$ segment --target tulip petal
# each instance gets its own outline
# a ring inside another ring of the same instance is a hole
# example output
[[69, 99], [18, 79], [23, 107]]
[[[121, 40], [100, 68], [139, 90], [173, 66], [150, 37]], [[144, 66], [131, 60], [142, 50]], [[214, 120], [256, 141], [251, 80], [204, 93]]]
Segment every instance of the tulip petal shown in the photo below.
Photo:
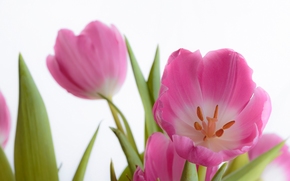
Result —
[[56, 61], [54, 56], [50, 55], [49, 55], [46, 62], [47, 64], [47, 66], [50, 72], [59, 85], [60, 85], [64, 88], [68, 90], [67, 91], [73, 94], [78, 97], [85, 98], [90, 98], [82, 93], [82, 88], [80, 88], [76, 83], [75, 85], [74, 80], [70, 79], [67, 79], [70, 77], [65, 76], [60, 69], [60, 68], [57, 61]]
[[[114, 77], [119, 77], [123, 83], [126, 74], [122, 73], [128, 68], [126, 62], [119, 60], [126, 60], [126, 55], [127, 57], [126, 50], [127, 50], [122, 36], [114, 25], [109, 27], [99, 21], [95, 21], [88, 24], [82, 32], [81, 35], [83, 35], [90, 38], [92, 46], [95, 46], [94, 50], [95, 55], [100, 59], [110, 59], [110, 61], [102, 61], [100, 65], [105, 74]], [[112, 47], [113, 44], [116, 48], [114, 50]], [[106, 38], [104, 41], [104, 36]], [[116, 49], [119, 50], [120, 51], [116, 51]], [[99, 68], [98, 66], [94, 68]]]
[[145, 170], [146, 180], [150, 181], [151, 180], [155, 180], [158, 178], [161, 180], [165, 180], [170, 181], [179, 180], [181, 177], [182, 172], [185, 161], [185, 160], [178, 156], [175, 152], [175, 150], [171, 140], [161, 133], [154, 133], [148, 140], [145, 153]]
[[[269, 96], [262, 88], [258, 87], [259, 88], [256, 88], [252, 98], [246, 106], [236, 118], [236, 125], [235, 125], [225, 134], [223, 138], [226, 139], [232, 139], [234, 134], [240, 134], [241, 136], [241, 144], [251, 144], [251, 142], [257, 138], [250, 136], [256, 136], [251, 133], [255, 132], [256, 128], [258, 129], [258, 137], [261, 135], [264, 128], [269, 118], [271, 111], [271, 104]], [[257, 126], [252, 126], [255, 125]]]
[[[193, 126], [192, 119], [198, 119], [195, 110], [199, 102], [202, 102], [201, 92], [197, 76], [198, 67], [202, 59], [201, 55], [199, 51], [193, 52], [193, 53], [185, 49], [181, 49], [171, 54], [163, 74], [161, 84], [162, 82], [159, 98], [155, 104], [154, 109], [155, 119], [162, 128], [166, 130], [169, 136], [172, 136], [176, 131], [174, 128], [177, 123], [182, 123], [186, 126], [184, 127]], [[166, 119], [166, 122], [162, 121]]]
[[174, 135], [172, 136], [176, 151], [178, 155], [187, 160], [198, 165], [209, 166], [209, 167], [214, 166], [216, 166], [225, 160], [223, 160], [222, 154], [217, 153], [205, 147], [201, 146], [196, 146], [193, 141], [189, 138], [184, 136]]
[[204, 58], [203, 65], [203, 69], [200, 69], [201, 78], [200, 79], [203, 96], [206, 101], [210, 101], [222, 106], [220, 106], [219, 115], [221, 116], [226, 113], [228, 107], [236, 109], [238, 111], [242, 109], [246, 104], [251, 97], [256, 86], [256, 85], [252, 80], [252, 71], [247, 64], [244, 58], [240, 54], [229, 49], [219, 49], [221, 50], [212, 51], [206, 54]]
[[51, 73], [60, 85], [76, 96], [83, 98], [94, 99], [100, 99], [99, 93], [108, 97], [112, 97], [119, 90], [125, 79], [127, 69], [126, 50], [126, 46], [122, 36], [114, 26], [109, 27], [99, 21], [95, 21], [88, 24], [78, 37], [72, 31], [65, 29], [59, 30], [54, 49], [56, 51], [54, 56], [51, 55], [47, 57], [47, 65]]
[[5, 99], [1, 92], [0, 93], [0, 147], [1, 145], [3, 149], [6, 146], [9, 136], [11, 124], [10, 115], [7, 104], [6, 103]]
[[133, 176], [133, 181], [146, 181], [144, 174], [144, 173], [140, 167], [137, 167], [137, 168]]

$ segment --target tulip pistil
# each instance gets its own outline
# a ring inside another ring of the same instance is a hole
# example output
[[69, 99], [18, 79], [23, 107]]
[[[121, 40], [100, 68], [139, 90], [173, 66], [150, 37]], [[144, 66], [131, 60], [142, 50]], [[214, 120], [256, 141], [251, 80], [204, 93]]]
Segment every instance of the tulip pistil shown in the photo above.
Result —
[[218, 105], [216, 105], [214, 112], [213, 117], [206, 117], [207, 123], [204, 120], [203, 114], [201, 109], [198, 105], [197, 110], [197, 115], [202, 124], [201, 124], [198, 122], [194, 122], [194, 127], [197, 131], [201, 131], [201, 132], [204, 136], [203, 141], [205, 141], [209, 138], [220, 137], [224, 134], [224, 131], [234, 125], [235, 121], [233, 120], [229, 122], [228, 122], [224, 125], [220, 129], [216, 130], [216, 124], [218, 121]]

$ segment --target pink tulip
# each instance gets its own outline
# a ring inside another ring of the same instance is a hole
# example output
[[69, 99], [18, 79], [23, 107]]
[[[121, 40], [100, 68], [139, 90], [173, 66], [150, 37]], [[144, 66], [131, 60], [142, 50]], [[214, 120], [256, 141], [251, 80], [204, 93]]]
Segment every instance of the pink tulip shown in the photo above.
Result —
[[161, 81], [162, 84], [159, 96], [153, 108], [154, 115], [157, 122], [167, 133], [174, 143], [177, 153], [183, 158], [198, 165], [209, 166], [215, 166], [220, 164], [221, 162], [230, 160], [240, 154], [247, 152], [256, 142], [260, 136], [268, 120], [271, 110], [271, 103], [268, 94], [261, 88], [256, 86], [252, 79], [252, 72], [242, 55], [229, 49], [223, 49], [209, 52], [203, 58], [199, 51], [193, 52], [184, 49], [180, 49], [170, 56]]
[[[287, 145], [284, 145], [281, 150], [281, 155], [279, 156], [275, 159], [266, 167], [261, 176], [261, 180], [266, 181], [271, 181], [275, 180], [284, 181], [290, 181], [290, 171], [289, 173], [290, 167], [290, 153]], [[250, 160], [252, 160], [269, 150], [284, 140], [277, 135], [275, 134], [265, 134], [263, 135], [262, 135], [257, 144], [248, 152]]]
[[99, 93], [100, 93], [107, 97], [112, 97], [121, 87], [125, 79], [127, 67], [127, 52], [125, 43], [123, 38], [115, 26], [110, 27], [98, 21], [95, 21], [88, 24], [82, 32], [76, 37], [72, 31], [65, 29], [59, 30], [54, 49], [56, 54], [47, 56], [47, 65], [50, 72], [54, 78], [64, 89], [78, 97], [90, 99], [100, 99]]
[[0, 91], [0, 147], [1, 145], [3, 149], [6, 145], [9, 137], [11, 122], [10, 118], [10, 114], [4, 97]]
[[[158, 179], [161, 181], [176, 181], [181, 179], [183, 168], [185, 163], [185, 159], [181, 158], [175, 151], [174, 145], [170, 139], [165, 135], [161, 133], [155, 133], [149, 137], [146, 148], [145, 155], [145, 168], [143, 172], [139, 166], [135, 172], [133, 177], [133, 181], [155, 181]], [[206, 175], [206, 181], [209, 181], [213, 177], [216, 172], [218, 167], [212, 167], [208, 169]]]

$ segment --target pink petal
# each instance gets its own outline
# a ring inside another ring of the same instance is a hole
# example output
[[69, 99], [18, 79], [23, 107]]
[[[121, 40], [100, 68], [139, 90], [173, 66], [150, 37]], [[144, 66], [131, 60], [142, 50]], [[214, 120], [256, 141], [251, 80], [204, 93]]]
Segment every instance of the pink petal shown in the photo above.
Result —
[[3, 149], [5, 147], [9, 138], [10, 129], [11, 125], [10, 115], [7, 104], [6, 103], [5, 99], [1, 92], [0, 93], [0, 147], [1, 145]]
[[[154, 106], [154, 112], [155, 118], [161, 127], [166, 130], [169, 135], [170, 136], [176, 133], [174, 129], [176, 123], [182, 122], [186, 125], [193, 125], [192, 119], [198, 118], [194, 110], [202, 100], [201, 92], [199, 84], [197, 75], [198, 67], [202, 60], [201, 55], [199, 51], [193, 52], [193, 53], [189, 51], [184, 49], [180, 49], [171, 55], [165, 68], [161, 82], [161, 88], [159, 97], [157, 101]], [[180, 118], [180, 114], [184, 114], [182, 118]]]
[[214, 152], [211, 150], [205, 147], [201, 146], [196, 146], [193, 141], [189, 138], [184, 136], [174, 135], [172, 136], [176, 151], [178, 155], [187, 160], [198, 165], [201, 165], [209, 167], [216, 166], [220, 164], [220, 163], [224, 161], [223, 154]]
[[206, 174], [205, 181], [211, 181], [214, 176], [216, 173], [219, 167], [218, 166], [215, 166], [211, 167], [207, 167], [207, 168]]
[[136, 170], [135, 171], [134, 175], [133, 176], [133, 181], [146, 181], [144, 174], [144, 173], [139, 166], [138, 166]]
[[68, 90], [71, 93], [78, 97], [85, 98], [90, 98], [84, 94], [84, 92], [81, 87], [77, 86], [79, 85], [75, 83], [73, 79], [69, 79], [70, 77], [63, 75], [62, 71], [61, 71], [59, 66], [54, 56], [50, 55], [49, 55], [46, 62], [49, 70], [52, 75], [57, 82], [59, 84], [64, 88]]
[[147, 144], [145, 154], [145, 170], [146, 180], [150, 181], [151, 180], [155, 180], [158, 178], [161, 180], [173, 181], [178, 180], [180, 179], [185, 161], [185, 160], [178, 156], [175, 151], [174, 147], [170, 139], [161, 133], [156, 133], [149, 137]]
[[[224, 105], [224, 109], [228, 107], [233, 108], [239, 111], [245, 106], [252, 95], [256, 86], [252, 79], [252, 71], [247, 64], [245, 60], [241, 55], [234, 51], [229, 49], [222, 49], [220, 50], [212, 51], [206, 54], [204, 58], [203, 65], [203, 69], [200, 69], [200, 77], [201, 87], [204, 99], [210, 100], [217, 105]], [[221, 115], [227, 110], [219, 110]]]
[[[110, 61], [103, 61], [101, 65], [103, 70], [108, 74], [113, 77], [118, 77], [120, 81], [120, 84], [122, 84], [124, 80], [126, 75], [127, 65], [126, 61], [127, 53], [127, 49], [122, 36], [114, 25], [109, 27], [99, 21], [95, 21], [88, 24], [81, 34], [90, 37], [91, 40], [96, 52], [95, 51], [96, 56], [100, 59], [110, 59]], [[106, 37], [106, 39], [103, 38]]]
[[[231, 135], [230, 132], [240, 133], [242, 139], [241, 144], [246, 144], [253, 141], [255, 138], [251, 137], [252, 133], [255, 132], [257, 126], [258, 130], [258, 135], [255, 136], [259, 137], [261, 135], [263, 130], [265, 126], [268, 121], [271, 111], [271, 103], [269, 95], [262, 88], [258, 87], [259, 88], [256, 88], [252, 98], [251, 98], [249, 102], [246, 106], [241, 112], [235, 119], [236, 121], [236, 125], [232, 127], [228, 134], [229, 139]], [[225, 137], [227, 137], [226, 134]]]
[[98, 92], [108, 97], [112, 96], [119, 90], [125, 79], [127, 69], [126, 48], [124, 40], [116, 28], [113, 25], [111, 28], [100, 22], [96, 21], [88, 24], [81, 34], [76, 37], [72, 31], [64, 29], [59, 31], [55, 46], [55, 56], [48, 56], [47, 60], [47, 64], [50, 71], [59, 84], [73, 94], [81, 98], [98, 99], [100, 98]]

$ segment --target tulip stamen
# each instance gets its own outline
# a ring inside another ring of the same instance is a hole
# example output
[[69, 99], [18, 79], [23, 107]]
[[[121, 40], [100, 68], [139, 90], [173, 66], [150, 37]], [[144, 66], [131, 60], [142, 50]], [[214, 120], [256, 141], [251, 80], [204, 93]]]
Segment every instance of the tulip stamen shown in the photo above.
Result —
[[200, 120], [203, 121], [204, 119], [202, 112], [200, 107], [198, 105], [197, 110], [197, 115]]
[[204, 121], [204, 117], [200, 107], [198, 105], [197, 110], [197, 115], [202, 124], [201, 124], [198, 122], [194, 122], [194, 126], [195, 130], [200, 131], [204, 135], [203, 140], [204, 141], [205, 141], [209, 138], [220, 137], [223, 135], [225, 130], [230, 128], [231, 127], [235, 124], [235, 120], [230, 121], [223, 125], [223, 127], [217, 130], [216, 127], [216, 125], [218, 121], [218, 105], [216, 105], [215, 108], [214, 112], [213, 117], [206, 117], [207, 123]]
[[219, 129], [219, 130], [215, 132], [215, 136], [220, 137], [223, 135], [224, 131], [223, 129]]
[[202, 126], [197, 122], [195, 122], [194, 125], [195, 129], [198, 130], [202, 130]]
[[216, 105], [213, 118], [217, 118], [218, 116], [218, 105]]
[[224, 125], [222, 129], [227, 129], [231, 127], [235, 122], [234, 120], [233, 120], [229, 122]]

